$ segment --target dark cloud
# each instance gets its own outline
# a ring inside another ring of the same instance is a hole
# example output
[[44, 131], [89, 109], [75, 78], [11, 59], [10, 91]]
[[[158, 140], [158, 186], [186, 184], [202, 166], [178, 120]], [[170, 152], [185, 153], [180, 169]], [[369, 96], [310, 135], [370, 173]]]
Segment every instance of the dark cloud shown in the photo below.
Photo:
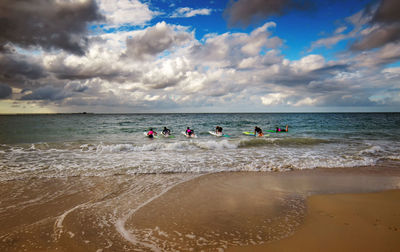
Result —
[[[348, 90], [348, 93], [342, 93], [332, 94], [322, 97], [325, 99], [321, 99], [321, 103], [320, 105], [330, 106], [347, 107], [361, 107], [363, 106], [368, 107], [380, 105], [375, 102], [370, 100], [369, 98], [372, 94], [364, 91], [358, 90]], [[349, 94], [350, 91], [350, 96]]]
[[2, 84], [0, 82], [0, 99], [3, 99], [8, 97], [12, 94], [12, 90], [8, 85]]
[[41, 87], [33, 91], [33, 92], [22, 97], [21, 100], [40, 100], [57, 101], [62, 100], [66, 98], [71, 96], [71, 94], [67, 92], [63, 89], [50, 86], [44, 86], [46, 87]]
[[74, 69], [67, 69], [66, 67], [65, 71], [55, 73], [57, 78], [59, 79], [72, 80], [82, 80], [95, 78], [99, 78], [107, 80], [113, 80], [117, 81], [118, 77], [122, 77], [121, 74], [123, 74], [116, 71], [105, 73], [101, 71], [93, 71], [85, 69], [87, 71], [83, 71], [79, 70], [75, 71]]
[[231, 0], [228, 5], [224, 13], [225, 16], [228, 20], [230, 25], [242, 25], [247, 26], [251, 24], [252, 22], [259, 21], [274, 15], [282, 15], [291, 9], [304, 10], [312, 9], [314, 5], [311, 1], [307, 0], [279, 0], [281, 1], [273, 0], [236, 0], [238, 1]]
[[34, 61], [33, 59], [29, 59], [22, 55], [16, 54], [0, 54], [0, 80], [9, 84], [11, 83], [15, 84], [20, 85], [27, 81], [32, 80], [37, 80], [46, 76], [46, 74], [44, 70], [39, 63]]
[[305, 86], [309, 84], [309, 83], [313, 81], [319, 80], [321, 79], [317, 76], [304, 74], [291, 74], [285, 75], [281, 74], [283, 75], [278, 75], [270, 79], [271, 80], [277, 84], [280, 85], [287, 87]]
[[399, 16], [400, 10], [400, 1], [396, 0], [382, 0], [373, 18], [373, 22], [391, 23], [400, 21], [400, 14]]
[[370, 33], [362, 38], [351, 45], [351, 49], [356, 50], [368, 50], [381, 47], [389, 43], [396, 42], [400, 42], [400, 1], [396, 0], [382, 0], [373, 16], [371, 21], [371, 25], [376, 25], [378, 28], [374, 30]]
[[374, 31], [360, 40], [353, 44], [351, 47], [354, 50], [358, 50], [362, 51], [364, 50], [368, 50], [381, 47], [391, 42], [396, 42], [400, 40], [400, 24], [395, 24], [391, 25], [386, 25]]
[[349, 66], [346, 64], [338, 64], [334, 65], [326, 66], [313, 70], [312, 73], [321, 74], [333, 74], [339, 71], [341, 72], [346, 71], [348, 70]]
[[87, 40], [86, 36], [88, 23], [102, 19], [94, 0], [80, 1], [28, 0], [1, 0], [0, 5], [0, 51], [4, 51], [8, 42], [23, 47], [39, 46], [45, 49], [62, 49], [72, 53], [83, 55], [87, 45]]
[[141, 73], [132, 69], [129, 73], [120, 69], [112, 69], [109, 65], [105, 64], [101, 66], [88, 67], [74, 68], [65, 67], [62, 69], [58, 69], [55, 71], [50, 70], [55, 76], [59, 80], [71, 80], [71, 81], [75, 80], [79, 81], [80, 80], [87, 80], [97, 78], [104, 80], [116, 82], [121, 83], [128, 81], [134, 81], [139, 80]]
[[[320, 83], [329, 80], [339, 72], [347, 72], [349, 67], [348, 65], [344, 64], [336, 64], [334, 65], [327, 65], [308, 71], [303, 71], [299, 73], [292, 71], [294, 70], [286, 69], [280, 73], [266, 79], [268, 81], [272, 81], [277, 84], [282, 86], [295, 88], [298, 87], [306, 87], [311, 89], [316, 88], [321, 89], [325, 88], [320, 85], [315, 86], [315, 83]], [[330, 83], [329, 85], [328, 90], [336, 89]]]
[[127, 55], [133, 57], [137, 59], [142, 59], [148, 56], [153, 56], [164, 51], [173, 47], [173, 46], [180, 45], [192, 39], [192, 34], [185, 32], [178, 32], [164, 22], [161, 22], [152, 27], [145, 30], [144, 33], [127, 39]]
[[81, 83], [75, 82], [71, 82], [66, 85], [65, 89], [80, 93], [85, 92], [89, 88], [88, 86]]

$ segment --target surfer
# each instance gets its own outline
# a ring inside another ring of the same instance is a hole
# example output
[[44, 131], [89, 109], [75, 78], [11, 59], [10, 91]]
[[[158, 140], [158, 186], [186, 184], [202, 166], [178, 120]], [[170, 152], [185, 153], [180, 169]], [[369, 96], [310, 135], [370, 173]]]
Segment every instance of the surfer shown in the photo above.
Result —
[[288, 132], [288, 126], [287, 124], [285, 129], [282, 129], [278, 127], [276, 128], [276, 132]]
[[194, 134], [194, 130], [190, 129], [190, 127], [187, 127], [187, 129], [185, 133], [188, 137], [192, 137]]
[[153, 138], [155, 134], [156, 136], [157, 134], [157, 132], [152, 129], [154, 128], [150, 128], [150, 129], [147, 134], [147, 135], [149, 138]]
[[222, 135], [223, 128], [219, 126], [216, 126], [216, 130], [215, 131], [217, 135]]
[[262, 129], [257, 126], [255, 126], [254, 133], [255, 136], [259, 136], [260, 137], [264, 135], [262, 131]]
[[163, 135], [165, 136], [169, 136], [170, 134], [170, 129], [169, 129], [165, 127], [164, 128], [162, 132]]

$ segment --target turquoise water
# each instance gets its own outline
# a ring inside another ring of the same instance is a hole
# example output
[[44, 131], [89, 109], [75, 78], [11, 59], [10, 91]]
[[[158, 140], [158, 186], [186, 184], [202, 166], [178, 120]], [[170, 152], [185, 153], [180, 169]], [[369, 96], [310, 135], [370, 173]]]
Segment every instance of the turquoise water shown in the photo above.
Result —
[[[400, 113], [283, 113], [281, 114], [104, 114], [16, 115], [0, 115], [0, 179], [4, 180], [28, 177], [103, 176], [118, 174], [161, 173], [200, 173], [226, 171], [285, 171], [289, 169], [312, 169], [318, 167], [350, 167], [375, 164], [380, 161], [389, 160], [400, 161]], [[264, 131], [286, 126], [289, 125], [289, 133], [266, 133], [270, 136], [259, 138], [243, 135], [243, 131], [253, 131], [255, 126], [260, 126]], [[151, 127], [160, 132], [164, 126], [170, 128], [175, 137], [150, 139], [142, 134]], [[220, 138], [210, 135], [207, 131], [213, 131], [217, 125], [224, 127], [224, 133], [230, 136]], [[188, 126], [195, 130], [198, 137], [190, 140], [180, 133]]]

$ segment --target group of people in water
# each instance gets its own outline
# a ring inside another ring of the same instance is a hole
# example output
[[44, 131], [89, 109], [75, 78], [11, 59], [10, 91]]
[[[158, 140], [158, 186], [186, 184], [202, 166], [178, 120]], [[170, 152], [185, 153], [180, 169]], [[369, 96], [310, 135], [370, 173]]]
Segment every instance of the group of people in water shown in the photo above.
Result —
[[[257, 126], [255, 126], [254, 131], [254, 135], [259, 137], [264, 136], [262, 129]], [[184, 132], [187, 137], [194, 137], [195, 135], [194, 130], [189, 128], [188, 126], [185, 132]], [[147, 132], [147, 136], [150, 138], [152, 138], [157, 135], [157, 132], [152, 129], [154, 128], [149, 128], [151, 129]], [[163, 128], [162, 135], [166, 137], [167, 137], [171, 135], [171, 130], [166, 127]], [[288, 125], [285, 125], [287, 126], [283, 129], [277, 126], [275, 132], [279, 133], [280, 132], [288, 132]], [[222, 135], [223, 128], [219, 126], [216, 126], [215, 131], [216, 134], [218, 135]]]
[[[162, 135], [166, 137], [170, 136], [171, 134], [171, 130], [166, 127], [165, 126], [162, 132]], [[150, 129], [147, 133], [147, 136], [150, 138], [154, 138], [152, 137], [157, 136], [157, 132], [151, 128]], [[189, 128], [191, 127], [187, 127], [185, 134], [189, 137], [191, 137], [195, 135], [194, 132], [195, 131]]]

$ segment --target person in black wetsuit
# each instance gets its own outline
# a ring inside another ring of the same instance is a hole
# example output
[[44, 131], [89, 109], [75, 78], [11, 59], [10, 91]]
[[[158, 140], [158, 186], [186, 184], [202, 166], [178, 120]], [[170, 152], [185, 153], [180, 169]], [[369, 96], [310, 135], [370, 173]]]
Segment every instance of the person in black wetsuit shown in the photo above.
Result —
[[164, 128], [162, 132], [163, 135], [165, 136], [169, 136], [171, 134], [169, 129], [165, 127]]

